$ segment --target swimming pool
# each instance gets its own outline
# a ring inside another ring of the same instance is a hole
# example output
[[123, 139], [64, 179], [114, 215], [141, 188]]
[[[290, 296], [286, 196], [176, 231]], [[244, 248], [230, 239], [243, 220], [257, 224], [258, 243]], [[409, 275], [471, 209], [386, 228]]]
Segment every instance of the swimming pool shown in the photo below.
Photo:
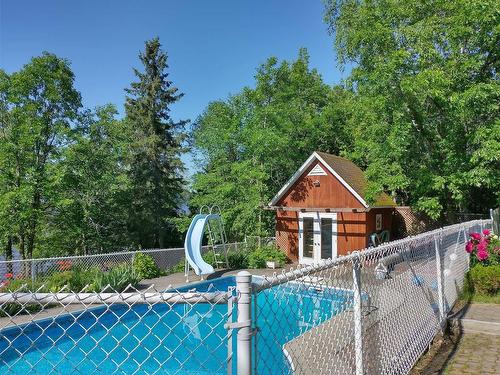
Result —
[[[37, 373], [41, 374], [54, 373], [117, 374], [146, 373], [177, 374], [226, 374], [227, 346], [227, 332], [224, 326], [227, 320], [227, 305], [197, 304], [193, 305], [139, 304], [131, 307], [126, 305], [116, 305], [95, 308], [5, 329], [0, 332], [0, 369], [17, 374]], [[288, 366], [282, 351], [282, 345], [306, 331], [335, 315], [351, 304], [351, 291], [328, 288], [316, 290], [305, 284], [290, 282], [259, 292], [257, 298], [257, 326], [261, 329], [254, 344], [258, 352], [257, 365], [259, 374], [287, 373]], [[179, 292], [193, 291], [224, 291], [235, 286], [235, 278], [230, 276], [177, 288]]]

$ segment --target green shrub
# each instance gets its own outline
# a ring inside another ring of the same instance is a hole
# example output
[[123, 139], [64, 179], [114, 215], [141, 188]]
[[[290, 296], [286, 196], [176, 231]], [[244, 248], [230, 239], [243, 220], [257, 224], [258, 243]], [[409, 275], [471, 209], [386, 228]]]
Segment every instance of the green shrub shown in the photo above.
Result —
[[248, 256], [246, 253], [242, 252], [231, 252], [229, 253], [228, 254], [228, 258], [229, 268], [234, 269], [244, 269], [249, 267], [248, 260]]
[[78, 267], [74, 267], [72, 271], [55, 272], [41, 280], [44, 284], [47, 290], [51, 292], [58, 292], [66, 286], [68, 291], [78, 292], [82, 291], [87, 285], [91, 286], [98, 275], [102, 273], [97, 267], [86, 268]]
[[133, 265], [136, 273], [141, 279], [150, 279], [155, 278], [160, 276], [160, 270], [157, 266], [153, 258], [150, 256], [140, 252], [135, 254]]
[[[23, 292], [38, 291], [43, 285], [42, 281], [37, 281], [33, 282], [27, 279], [10, 279], [0, 288], [0, 292]], [[40, 290], [43, 291], [43, 289]]]
[[[14, 303], [5, 303], [0, 305], [0, 317], [22, 315], [24, 314], [35, 313], [42, 310], [42, 305], [35, 303], [24, 304]], [[11, 279], [1, 285], [0, 292], [25, 292], [36, 291], [40, 290], [42, 292], [45, 290], [41, 289], [42, 283], [38, 282], [24, 279]]]
[[[211, 250], [202, 255], [205, 262], [209, 264], [213, 267], [215, 268], [219, 267], [226, 268], [226, 256], [222, 250], [218, 252], [217, 253], [217, 258], [212, 250]], [[217, 260], [222, 263], [217, 264]]]
[[70, 290], [78, 292], [82, 289], [74, 290], [72, 287], [71, 282], [73, 278], [74, 272], [72, 271], [64, 271], [62, 272], [55, 272], [51, 275], [47, 277], [43, 280], [46, 289], [51, 292], [59, 292], [66, 284]]
[[184, 272], [185, 270], [185, 260], [183, 257], [177, 264], [167, 269], [166, 274], [167, 275], [171, 275], [169, 274]]
[[96, 292], [100, 292], [104, 290], [108, 285], [112, 290], [120, 292], [124, 291], [129, 284], [136, 287], [141, 279], [137, 274], [134, 269], [134, 267], [127, 264], [120, 264], [109, 271], [102, 273], [97, 274], [94, 282], [91, 287], [91, 291]]
[[[215, 256], [213, 251], [209, 250], [211, 251], [209, 251], [202, 255], [204, 261], [209, 264], [213, 267], [215, 268], [217, 265]], [[220, 257], [219, 255], [219, 260], [224, 260], [224, 261], [226, 260], [222, 258], [224, 257], [222, 254]]]
[[8, 303], [0, 305], [0, 317], [12, 316], [37, 313], [42, 310], [43, 306], [40, 304], [28, 303], [30, 304]]
[[264, 246], [252, 251], [248, 256], [248, 264], [249, 268], [262, 268], [266, 267], [266, 261], [275, 261], [279, 267], [283, 267], [287, 263], [287, 258], [285, 254], [274, 246]]
[[465, 285], [466, 293], [475, 293], [481, 295], [488, 295], [492, 296], [497, 294], [500, 289], [500, 265], [495, 265], [485, 266], [481, 264], [477, 264], [469, 271], [466, 277], [466, 283]]
[[[90, 286], [85, 291], [92, 292], [102, 292], [109, 283], [111, 289], [121, 292], [130, 284], [135, 287], [141, 279], [137, 274], [132, 266], [125, 264], [120, 264], [107, 271], [101, 271], [96, 267], [88, 269], [76, 268], [70, 271], [55, 272], [50, 275], [35, 281], [23, 279], [13, 279], [9, 280], [0, 287], [0, 292], [59, 292], [63, 287], [67, 285], [68, 289], [75, 292], [80, 292], [86, 285]], [[33, 304], [5, 303], [0, 306], [0, 317], [5, 316], [12, 316], [36, 312], [42, 310], [41, 304]]]

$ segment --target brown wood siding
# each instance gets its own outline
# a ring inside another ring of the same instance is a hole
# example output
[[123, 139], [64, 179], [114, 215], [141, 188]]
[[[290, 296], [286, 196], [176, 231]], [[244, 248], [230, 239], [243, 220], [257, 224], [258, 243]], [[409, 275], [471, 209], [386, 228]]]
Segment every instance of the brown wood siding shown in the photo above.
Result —
[[344, 255], [355, 250], [364, 249], [367, 245], [366, 220], [366, 213], [337, 213], [337, 231], [338, 255]]
[[298, 259], [299, 246], [298, 243], [299, 238], [298, 233], [298, 212], [285, 211], [278, 211], [276, 218], [276, 242], [279, 248], [283, 250], [288, 256], [292, 260], [297, 261]]
[[[278, 206], [282, 206], [312, 208], [330, 208], [335, 207], [358, 208], [365, 208], [361, 203], [348, 189], [343, 186], [341, 182], [328, 171], [327, 167], [318, 162], [314, 162], [310, 166], [288, 191], [277, 203]], [[320, 164], [327, 174], [326, 176], [306, 176], [315, 165]], [[320, 186], [316, 188], [313, 184], [316, 180], [320, 182]]]
[[[328, 171], [327, 167], [318, 162], [314, 162], [279, 201], [276, 205], [305, 208], [365, 208], [357, 198], [336, 178]], [[337, 213], [337, 255], [344, 255], [352, 251], [367, 247], [367, 230], [366, 213]], [[276, 211], [276, 241], [279, 247], [285, 251], [292, 260], [297, 260], [299, 247], [298, 240], [298, 212], [284, 211]], [[307, 176], [310, 170], [318, 164], [327, 172], [327, 176]], [[316, 180], [320, 182], [320, 186], [313, 186]]]

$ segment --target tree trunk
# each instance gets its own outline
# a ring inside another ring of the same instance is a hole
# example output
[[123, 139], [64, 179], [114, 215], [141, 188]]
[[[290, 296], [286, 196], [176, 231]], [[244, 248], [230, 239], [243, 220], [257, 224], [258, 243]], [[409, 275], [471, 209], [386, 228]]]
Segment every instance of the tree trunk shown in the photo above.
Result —
[[41, 201], [41, 196], [40, 191], [36, 190], [33, 196], [32, 207], [32, 213], [31, 217], [29, 221], [27, 249], [27, 256], [30, 260], [33, 256], [33, 253], [35, 244], [38, 216], [38, 210], [40, 209]]
[[21, 232], [19, 240], [19, 251], [22, 258], [22, 259], [26, 259], [25, 248], [25, 237], [23, 232]]
[[[5, 258], [7, 261], [11, 261], [13, 257], [13, 245], [12, 236], [8, 236], [5, 251]], [[12, 262], [8, 262], [7, 265], [6, 269], [7, 273], [13, 273], [13, 267]]]

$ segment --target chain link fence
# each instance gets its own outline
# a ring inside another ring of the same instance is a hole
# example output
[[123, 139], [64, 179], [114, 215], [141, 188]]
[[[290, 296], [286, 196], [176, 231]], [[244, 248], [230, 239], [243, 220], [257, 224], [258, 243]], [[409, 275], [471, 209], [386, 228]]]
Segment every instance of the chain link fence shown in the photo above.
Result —
[[[491, 221], [473, 221], [447, 227], [306, 267], [294, 269], [271, 277], [255, 277], [244, 271], [235, 276], [223, 277], [185, 286], [174, 290], [133, 290], [127, 287], [127, 292], [114, 292], [108, 288], [102, 293], [68, 293], [65, 289], [52, 293], [44, 293], [21, 286], [16, 290], [0, 291], [0, 369], [9, 374], [83, 374], [271, 374], [407, 374], [445, 322], [446, 317], [459, 295], [470, 260], [464, 248], [469, 233], [491, 227]], [[121, 262], [127, 258], [111, 258]]]
[[[13, 278], [29, 279], [34, 281], [57, 272], [61, 272], [76, 268], [81, 269], [88, 269], [95, 267], [102, 271], [107, 271], [119, 265], [127, 264], [132, 265], [134, 258], [137, 253], [142, 253], [151, 256], [158, 268], [162, 271], [167, 272], [184, 260], [184, 248], [170, 248], [168, 249], [147, 249], [136, 251], [119, 252], [89, 255], [46, 258], [22, 259], [6, 260], [0, 261], [0, 282], [6, 280], [6, 273]], [[223, 258], [226, 251], [229, 253], [247, 252], [253, 242], [249, 243], [245, 242], [236, 242], [223, 245], [207, 246], [202, 246], [202, 253], [206, 254], [212, 251], [219, 253]]]
[[302, 268], [267, 279], [255, 289], [254, 323], [253, 373], [266, 374], [407, 374], [443, 325], [462, 288], [466, 271], [469, 265], [469, 256], [464, 249], [469, 233], [491, 227], [491, 221], [474, 221], [447, 227], [390, 243], [371, 249], [351, 254], [319, 265]]
[[231, 291], [206, 293], [165, 292], [151, 289], [124, 293], [38, 293], [34, 292], [0, 293], [0, 311], [5, 316], [0, 319], [0, 369], [9, 374], [184, 374], [225, 374], [230, 363], [227, 348], [231, 333], [223, 325], [231, 319], [232, 307], [228, 302], [232, 297]]

